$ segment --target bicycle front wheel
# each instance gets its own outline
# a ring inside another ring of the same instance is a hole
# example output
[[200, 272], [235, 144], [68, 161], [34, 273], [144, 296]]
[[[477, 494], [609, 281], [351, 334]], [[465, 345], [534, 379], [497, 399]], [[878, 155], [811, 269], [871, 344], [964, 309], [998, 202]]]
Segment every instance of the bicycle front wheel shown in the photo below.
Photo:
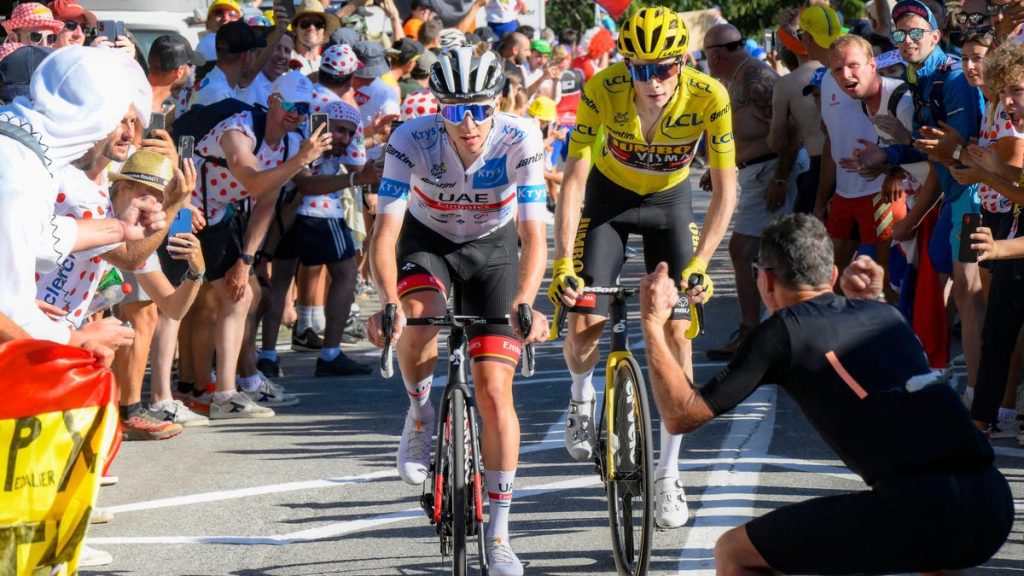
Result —
[[466, 404], [462, 390], [456, 389], [451, 391], [449, 398], [448, 423], [451, 441], [449, 445], [449, 473], [447, 478], [448, 486], [449, 521], [451, 528], [452, 550], [452, 576], [463, 576], [467, 575], [467, 502], [468, 498], [466, 476]]
[[611, 534], [615, 562], [620, 575], [646, 575], [650, 556], [654, 524], [653, 455], [650, 409], [644, 380], [635, 358], [627, 357], [616, 365], [612, 382], [613, 392], [609, 425], [607, 431], [608, 457], [614, 464], [613, 472], [606, 483]]

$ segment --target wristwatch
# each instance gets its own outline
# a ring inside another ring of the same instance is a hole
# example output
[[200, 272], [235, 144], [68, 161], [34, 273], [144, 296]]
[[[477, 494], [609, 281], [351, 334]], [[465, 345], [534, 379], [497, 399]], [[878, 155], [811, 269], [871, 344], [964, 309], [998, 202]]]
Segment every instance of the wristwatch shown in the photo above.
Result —
[[245, 264], [250, 266], [254, 264], [255, 259], [255, 255], [246, 254], [242, 253], [238, 258]]
[[185, 275], [186, 279], [199, 283], [203, 282], [205, 279], [205, 272], [192, 273], [191, 269], [187, 269]]

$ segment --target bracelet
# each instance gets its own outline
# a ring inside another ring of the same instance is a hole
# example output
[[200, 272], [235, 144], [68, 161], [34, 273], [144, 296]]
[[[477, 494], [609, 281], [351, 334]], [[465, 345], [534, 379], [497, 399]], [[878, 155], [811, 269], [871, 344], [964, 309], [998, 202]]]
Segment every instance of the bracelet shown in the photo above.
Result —
[[185, 278], [194, 282], [201, 283], [205, 280], [205, 271], [194, 273], [190, 269], [186, 269]]

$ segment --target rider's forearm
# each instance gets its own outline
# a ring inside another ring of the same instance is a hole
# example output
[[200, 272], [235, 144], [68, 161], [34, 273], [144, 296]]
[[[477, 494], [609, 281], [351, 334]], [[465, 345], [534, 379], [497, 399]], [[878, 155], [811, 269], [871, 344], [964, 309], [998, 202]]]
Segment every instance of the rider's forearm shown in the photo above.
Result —
[[563, 180], [556, 209], [555, 220], [555, 250], [554, 255], [555, 259], [571, 257], [574, 238], [578, 228], [583, 197], [589, 166], [589, 160], [570, 157], [564, 171]]
[[545, 231], [546, 227], [542, 220], [519, 221], [518, 228], [521, 242], [518, 290], [514, 303], [526, 303], [532, 306], [546, 272], [547, 246]]
[[700, 237], [695, 256], [700, 258], [705, 262], [710, 262], [711, 258], [724, 236], [726, 232], [737, 203], [737, 179], [736, 170], [732, 167], [721, 169], [711, 168], [712, 190], [712, 198], [700, 233]]
[[381, 304], [399, 303], [399, 296], [397, 292], [397, 267], [396, 250], [401, 221], [399, 220], [397, 225], [392, 221], [399, 217], [386, 214], [377, 217], [371, 248], [371, 270], [373, 278], [376, 283]]
[[670, 349], [666, 340], [664, 326], [658, 322], [644, 318], [642, 323], [648, 367], [652, 382], [652, 388], [659, 414], [668, 431], [673, 434], [691, 432], [713, 417], [707, 405], [696, 391], [691, 380]]

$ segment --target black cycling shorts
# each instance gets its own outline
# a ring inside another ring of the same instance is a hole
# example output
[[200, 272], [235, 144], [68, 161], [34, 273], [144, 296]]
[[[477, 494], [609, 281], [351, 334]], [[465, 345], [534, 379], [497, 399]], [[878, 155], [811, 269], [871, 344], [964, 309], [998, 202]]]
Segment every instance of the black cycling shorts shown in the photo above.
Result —
[[[460, 244], [443, 237], [407, 213], [404, 220], [396, 251], [398, 270], [398, 294], [402, 297], [424, 290], [440, 291], [447, 301], [454, 281], [458, 283], [459, 302], [455, 309], [461, 314], [500, 317], [509, 314], [517, 288], [519, 264], [518, 253], [518, 237], [514, 222], [510, 222], [483, 238]], [[515, 338], [511, 326], [505, 325], [468, 326], [469, 352], [473, 360], [490, 359], [517, 363], [520, 355], [520, 341]]]
[[344, 218], [325, 218], [308, 216], [299, 214], [274, 251], [274, 258], [280, 260], [298, 258], [301, 264], [308, 267], [335, 263], [352, 258], [355, 254], [354, 240]]
[[[223, 278], [240, 257], [243, 237], [242, 223], [237, 214], [231, 212], [216, 224], [207, 226], [195, 235], [200, 242], [206, 266], [205, 277], [210, 282]], [[174, 286], [179, 286], [189, 265], [184, 261], [172, 259], [166, 249], [167, 243], [166, 239], [157, 251], [162, 270]]]
[[747, 524], [747, 533], [754, 546], [773, 569], [788, 574], [878, 574], [922, 572], [971, 568], [984, 563], [996, 553], [1009, 535], [1014, 520], [1014, 503], [1008, 483], [993, 465], [978, 472], [953, 475], [926, 475], [881, 481], [868, 491], [818, 498], [777, 509]]
[[[686, 180], [667, 190], [646, 195], [639, 195], [616, 184], [595, 168], [591, 170], [587, 182], [583, 211], [573, 246], [573, 259], [576, 270], [587, 286], [616, 286], [624, 261], [625, 248], [630, 233], [641, 235], [643, 239], [644, 260], [647, 272], [653, 272], [658, 263], [663, 261], [668, 264], [670, 277], [681, 287], [681, 273], [693, 257], [699, 238], [699, 229], [693, 218], [690, 183]], [[586, 294], [572, 308], [573, 312], [606, 316], [611, 296]], [[689, 301], [682, 295], [672, 314], [673, 319], [689, 319]]]

